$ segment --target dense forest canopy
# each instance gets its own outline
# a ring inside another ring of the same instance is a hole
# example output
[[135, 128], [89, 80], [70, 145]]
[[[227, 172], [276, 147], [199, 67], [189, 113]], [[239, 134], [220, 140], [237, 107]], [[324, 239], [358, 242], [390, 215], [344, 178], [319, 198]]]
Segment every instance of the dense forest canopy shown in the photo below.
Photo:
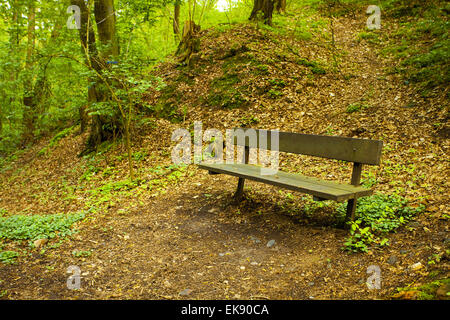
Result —
[[[247, 20], [260, 19], [271, 26], [273, 13], [290, 15], [284, 0], [180, 0], [86, 1], [76, 0], [70, 1], [4, 0], [0, 2], [1, 28], [0, 42], [1, 48], [0, 66], [2, 76], [0, 122], [0, 154], [4, 156], [16, 148], [25, 146], [39, 137], [72, 124], [81, 123], [81, 132], [87, 130], [87, 122], [91, 122], [91, 133], [85, 152], [92, 151], [101, 142], [126, 131], [126, 106], [139, 95], [132, 97], [126, 89], [139, 83], [141, 92], [150, 86], [150, 77], [145, 77], [154, 65], [176, 51], [181, 54], [183, 62], [188, 62], [196, 44], [188, 43], [181, 47], [184, 35], [189, 43], [189, 32], [183, 35], [183, 29], [198, 25], [202, 30], [214, 26], [223, 27]], [[349, 9], [353, 1], [324, 0], [292, 1], [286, 3], [292, 10], [301, 5], [308, 7], [322, 7], [332, 15]], [[375, 2], [392, 12], [407, 10], [420, 12], [420, 8], [413, 3], [392, 0]], [[440, 61], [444, 59], [442, 46], [429, 54], [429, 59]], [[282, 25], [289, 22], [280, 20], [277, 26], [288, 29], [299, 26]], [[433, 32], [441, 32], [437, 23]], [[111, 89], [118, 91], [115, 99]], [[119, 90], [126, 90], [128, 94], [122, 95]], [[81, 9], [73, 11], [70, 6]], [[184, 24], [191, 20], [195, 24]]]

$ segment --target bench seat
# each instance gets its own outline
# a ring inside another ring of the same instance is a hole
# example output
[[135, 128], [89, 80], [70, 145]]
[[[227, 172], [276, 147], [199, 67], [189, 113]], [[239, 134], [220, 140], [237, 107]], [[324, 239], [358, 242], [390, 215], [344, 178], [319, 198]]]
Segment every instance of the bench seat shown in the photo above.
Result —
[[329, 200], [340, 201], [359, 198], [359, 197], [371, 195], [373, 191], [360, 186], [355, 186], [348, 184], [324, 180], [312, 177], [305, 176], [298, 174], [279, 171], [274, 175], [261, 175], [261, 167], [247, 164], [209, 164], [203, 163], [198, 166], [213, 173], [221, 173], [265, 183], [300, 192], [311, 194], [317, 198]]

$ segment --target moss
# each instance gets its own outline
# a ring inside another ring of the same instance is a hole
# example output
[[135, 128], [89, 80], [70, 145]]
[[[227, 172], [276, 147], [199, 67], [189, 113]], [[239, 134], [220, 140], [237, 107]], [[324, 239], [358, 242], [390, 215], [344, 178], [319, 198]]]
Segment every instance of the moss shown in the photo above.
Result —
[[257, 66], [256, 64], [256, 69], [258, 74], [268, 74], [270, 73], [269, 68], [267, 65], [263, 64], [258, 64]]
[[215, 79], [211, 82], [209, 91], [205, 102], [209, 105], [224, 108], [232, 109], [240, 107], [245, 101], [241, 93], [245, 88], [239, 85], [241, 82], [237, 73], [227, 73], [220, 77]]
[[178, 106], [181, 98], [181, 94], [176, 90], [176, 84], [171, 84], [164, 87], [161, 91], [161, 95], [156, 105], [152, 107], [150, 111], [156, 115], [156, 116], [164, 118], [176, 123], [180, 122], [182, 120], [182, 116], [178, 111]]
[[270, 89], [268, 92], [269, 96], [273, 99], [275, 99], [282, 96], [284, 94], [280, 91], [275, 89]]
[[437, 297], [437, 292], [440, 287], [444, 285], [449, 286], [450, 284], [450, 278], [444, 278], [446, 279], [442, 279], [430, 282], [417, 287], [413, 287], [397, 288], [397, 291], [401, 293], [402, 292], [417, 292], [417, 299], [420, 300], [435, 300], [439, 297]]
[[318, 62], [314, 61], [310, 61], [304, 58], [301, 58], [296, 62], [300, 65], [310, 68], [311, 72], [314, 74], [326, 74], [326, 71]]
[[380, 40], [378, 35], [375, 30], [370, 32], [362, 32], [358, 33], [357, 38], [356, 40], [359, 42], [362, 40], [364, 40], [371, 44], [379, 44], [380, 42]]
[[450, 283], [450, 279], [446, 278], [448, 279], [444, 279], [431, 282], [423, 285], [417, 288], [419, 292], [418, 299], [423, 300], [431, 300], [436, 299], [436, 293], [439, 288], [440, 287], [445, 284], [445, 285], [449, 285]]

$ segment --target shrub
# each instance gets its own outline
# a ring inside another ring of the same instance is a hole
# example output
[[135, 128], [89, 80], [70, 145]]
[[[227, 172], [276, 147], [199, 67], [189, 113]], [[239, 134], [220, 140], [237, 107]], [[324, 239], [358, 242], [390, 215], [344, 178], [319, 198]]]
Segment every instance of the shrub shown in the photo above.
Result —
[[[394, 231], [412, 219], [417, 214], [424, 210], [424, 206], [420, 206], [416, 208], [408, 207], [408, 201], [402, 197], [397, 195], [390, 195], [376, 194], [371, 196], [358, 199], [356, 213], [357, 220], [350, 223], [350, 236], [345, 243], [344, 249], [355, 252], [360, 251], [367, 252], [370, 245], [375, 244], [383, 246], [388, 244], [388, 239], [384, 237], [387, 233]], [[344, 215], [346, 210], [346, 204], [342, 203], [337, 210], [339, 214]]]

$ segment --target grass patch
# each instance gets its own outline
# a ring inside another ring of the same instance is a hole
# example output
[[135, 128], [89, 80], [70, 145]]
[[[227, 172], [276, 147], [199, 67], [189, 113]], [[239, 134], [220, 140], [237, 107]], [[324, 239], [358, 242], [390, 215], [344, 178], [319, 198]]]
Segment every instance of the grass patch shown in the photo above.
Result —
[[356, 38], [358, 42], [361, 42], [363, 40], [371, 44], [378, 44], [380, 43], [379, 34], [374, 31], [368, 32], [364, 31], [359, 33], [358, 34]]
[[[398, 29], [392, 34], [390, 43], [380, 52], [385, 55], [389, 55], [394, 59], [400, 62], [390, 71], [402, 74], [406, 80], [418, 84], [420, 89], [424, 90], [424, 96], [428, 95], [426, 90], [439, 86], [447, 85], [450, 80], [450, 40], [448, 36], [449, 25], [448, 18], [449, 5], [444, 1], [417, 6], [412, 3], [397, 1], [399, 6], [393, 6], [392, 10], [398, 18], [404, 15], [414, 17], [412, 18], [404, 19], [400, 24]], [[417, 14], [413, 15], [415, 9]]]

